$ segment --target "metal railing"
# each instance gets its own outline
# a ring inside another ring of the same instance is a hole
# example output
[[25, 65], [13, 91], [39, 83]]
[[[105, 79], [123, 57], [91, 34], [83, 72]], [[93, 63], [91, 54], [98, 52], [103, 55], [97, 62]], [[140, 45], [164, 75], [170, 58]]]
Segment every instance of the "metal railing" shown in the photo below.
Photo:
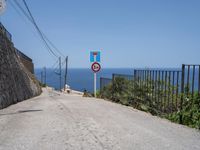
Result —
[[[200, 97], [200, 65], [196, 65], [184, 64], [182, 66], [182, 71], [181, 88], [181, 101], [180, 110], [184, 109], [184, 107], [185, 101], [192, 100], [192, 104], [193, 106], [194, 96], [199, 99]], [[183, 121], [182, 115], [181, 113], [180, 119], [180, 123], [184, 122]]]
[[105, 78], [101, 77], [100, 80], [100, 90], [102, 91], [104, 87], [105, 87], [112, 83], [112, 79], [109, 78]]
[[123, 79], [129, 80], [129, 81], [134, 79], [133, 75], [129, 75], [121, 74], [112, 74], [112, 79], [114, 79], [118, 77], [125, 78]]
[[135, 82], [134, 87], [135, 91], [134, 96], [135, 99], [140, 99], [144, 101], [151, 101], [157, 108], [160, 112], [170, 112], [177, 111], [179, 107], [180, 103], [180, 95], [181, 85], [180, 87], [181, 79], [181, 71], [177, 70], [134, 70], [134, 80]]
[[[191, 100], [195, 97], [200, 97], [200, 65], [189, 65], [183, 64], [181, 69], [164, 69], [166, 70], [158, 69], [138, 69], [134, 70], [134, 75], [113, 74], [112, 79], [109, 79], [109, 83], [114, 83], [116, 78], [123, 78], [132, 82], [127, 86], [132, 86], [133, 91], [131, 91], [133, 97], [132, 101], [136, 100], [140, 100], [146, 103], [151, 103], [156, 110], [161, 113], [168, 114], [175, 112], [181, 111], [185, 106], [185, 100]], [[101, 89], [106, 86], [107, 78], [101, 78], [100, 85]], [[180, 124], [182, 121], [182, 117], [180, 114]]]
[[182, 67], [183, 74], [182, 77], [182, 83], [183, 85], [182, 89], [182, 93], [184, 93], [187, 97], [190, 96], [193, 98], [196, 91], [199, 96], [200, 94], [200, 65], [187, 65], [183, 64]]
[[133, 81], [134, 78], [133, 75], [129, 75], [119, 74], [112, 74], [112, 79], [108, 78], [100, 77], [100, 90], [101, 90], [105, 87], [111, 84], [112, 82], [113, 84], [113, 80], [116, 78], [120, 77], [130, 81], [131, 79]]

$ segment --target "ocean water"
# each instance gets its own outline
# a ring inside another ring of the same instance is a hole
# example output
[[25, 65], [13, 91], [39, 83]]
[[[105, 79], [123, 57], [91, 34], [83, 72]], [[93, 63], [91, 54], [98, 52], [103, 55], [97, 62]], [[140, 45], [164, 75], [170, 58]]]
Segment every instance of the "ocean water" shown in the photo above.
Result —
[[[82, 91], [85, 89], [90, 92], [93, 92], [94, 87], [94, 75], [91, 69], [68, 69], [67, 83], [71, 88], [72, 89], [80, 91]], [[112, 74], [118, 74], [133, 75], [134, 73], [134, 69], [126, 68], [117, 69], [111, 68], [113, 69], [103, 69], [99, 72], [97, 74], [97, 89], [100, 89], [100, 77], [110, 78], [111, 79], [112, 78]], [[47, 85], [48, 85], [55, 88], [55, 89], [59, 89], [60, 87], [60, 83], [59, 76], [55, 73], [53, 69], [47, 69], [46, 71], [47, 75], [46, 82], [47, 80]], [[199, 79], [199, 70], [197, 69], [195, 69], [194, 88], [196, 90], [198, 89]], [[39, 81], [40, 79], [41, 81], [41, 75], [42, 69], [35, 69], [35, 74]], [[164, 70], [178, 70], [180, 71], [182, 69], [176, 68], [157, 68], [155, 69]], [[189, 78], [190, 82], [190, 85], [191, 87], [193, 70], [190, 70], [190, 74]], [[62, 89], [64, 86], [64, 70], [62, 70]], [[185, 84], [187, 84], [187, 70], [186, 68], [185, 75]], [[181, 72], [179, 75], [179, 81], [181, 81]], [[175, 77], [175, 86], [176, 84], [176, 75]], [[179, 91], [180, 89], [180, 82], [179, 84]]]
[[[67, 83], [71, 88], [72, 89], [80, 91], [82, 91], [85, 89], [90, 92], [93, 92], [94, 79], [94, 75], [91, 69], [68, 69]], [[101, 88], [100, 87], [100, 77], [112, 78], [112, 73], [121, 74], [133, 75], [133, 71], [135, 70], [129, 68], [117, 69], [111, 68], [113, 69], [103, 69], [99, 72], [97, 74], [97, 89]], [[55, 89], [59, 89], [60, 85], [59, 76], [55, 73], [53, 69], [47, 69], [46, 72], [47, 75], [46, 76], [47, 85], [48, 85], [55, 88]], [[41, 75], [42, 69], [35, 69], [35, 74], [39, 81], [40, 79], [41, 81]], [[62, 72], [62, 84], [64, 87], [64, 69]]]

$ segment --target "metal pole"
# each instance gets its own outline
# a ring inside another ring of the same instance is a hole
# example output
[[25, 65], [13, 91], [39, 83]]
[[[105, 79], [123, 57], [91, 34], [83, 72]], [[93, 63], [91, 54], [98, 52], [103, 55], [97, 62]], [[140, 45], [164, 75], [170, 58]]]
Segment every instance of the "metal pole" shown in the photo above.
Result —
[[96, 73], [94, 73], [94, 96], [96, 99]]
[[43, 71], [41, 71], [41, 84], [43, 84]]
[[176, 109], [178, 109], [178, 101], [179, 87], [180, 87], [179, 82], [179, 70], [177, 73], [177, 77], [176, 90]]
[[186, 90], [187, 94], [186, 92], [187, 96], [188, 96], [190, 92], [190, 65], [186, 65], [188, 66], [188, 68], [187, 72], [188, 70], [187, 75], [187, 90], [186, 88], [187, 92]]
[[61, 57], [59, 57], [59, 66], [60, 74], [59, 72], [60, 78], [60, 92], [62, 88], [61, 85]]
[[46, 67], [44, 67], [44, 82], [46, 86]]
[[198, 68], [199, 73], [198, 82], [198, 96], [200, 96], [200, 64]]
[[64, 89], [65, 92], [66, 88], [65, 86], [67, 82], [67, 78], [68, 66], [68, 55], [66, 58], [66, 63], [65, 72], [65, 76]]
[[136, 78], [137, 72], [138, 71], [134, 70], [133, 83], [133, 92], [132, 90], [133, 94], [133, 97], [135, 100], [136, 96], [136, 84], [137, 76]]
[[193, 69], [192, 80], [192, 100], [194, 97], [194, 87], [195, 81], [194, 83], [195, 77], [195, 65], [193, 65]]
[[181, 96], [180, 105], [180, 109], [181, 113], [180, 114], [179, 123], [182, 124], [183, 123], [182, 116], [183, 101], [184, 97], [184, 92], [185, 82], [184, 84], [185, 78], [185, 66], [183, 63], [182, 67], [182, 71], [181, 84]]
[[103, 83], [103, 78], [101, 76], [100, 78], [100, 92], [101, 92], [103, 88], [102, 81]]

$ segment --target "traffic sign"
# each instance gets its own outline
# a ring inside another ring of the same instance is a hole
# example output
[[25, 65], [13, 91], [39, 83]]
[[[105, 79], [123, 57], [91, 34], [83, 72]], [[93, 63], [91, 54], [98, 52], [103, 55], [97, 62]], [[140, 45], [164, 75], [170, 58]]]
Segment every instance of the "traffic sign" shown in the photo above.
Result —
[[97, 72], [99, 72], [101, 68], [101, 65], [99, 64], [100, 60], [100, 51], [91, 51], [90, 54], [90, 62], [93, 63], [91, 67], [92, 71], [93, 69], [94, 75], [94, 95], [96, 98], [96, 87], [97, 89], [96, 84], [97, 79], [96, 75], [97, 77]]
[[100, 51], [91, 51], [90, 54], [90, 62], [100, 62]]
[[99, 63], [95, 62], [94, 62], [91, 67], [91, 70], [92, 68], [93, 72], [95, 72], [95, 73], [100, 71], [101, 67], [101, 65]]

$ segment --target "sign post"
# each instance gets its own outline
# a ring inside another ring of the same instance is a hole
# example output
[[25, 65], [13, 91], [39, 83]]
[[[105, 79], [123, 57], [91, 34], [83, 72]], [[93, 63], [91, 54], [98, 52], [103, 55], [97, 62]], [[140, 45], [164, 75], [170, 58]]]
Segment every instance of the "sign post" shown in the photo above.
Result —
[[97, 81], [96, 76], [96, 71], [94, 74], [94, 96], [96, 99], [96, 79]]
[[101, 68], [101, 65], [97, 62], [100, 62], [100, 52], [95, 52], [97, 51], [93, 52], [90, 52], [90, 62], [92, 62], [92, 64], [91, 68], [94, 73], [94, 97], [96, 97], [96, 91], [97, 83], [96, 85], [97, 79], [97, 72], [99, 72]]

